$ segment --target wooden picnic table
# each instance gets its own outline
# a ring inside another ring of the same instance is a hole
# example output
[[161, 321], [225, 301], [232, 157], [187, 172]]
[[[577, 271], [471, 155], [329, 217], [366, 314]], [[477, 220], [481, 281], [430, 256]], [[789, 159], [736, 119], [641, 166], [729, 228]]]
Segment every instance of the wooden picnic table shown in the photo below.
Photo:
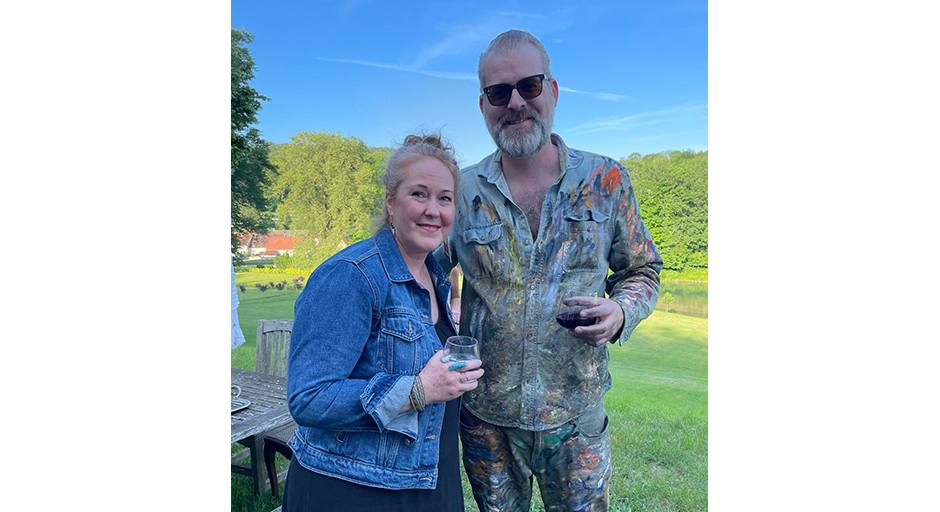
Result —
[[292, 421], [287, 405], [286, 390], [287, 382], [286, 378], [235, 368], [231, 368], [231, 384], [241, 387], [240, 397], [251, 402], [247, 408], [231, 413], [232, 443], [239, 442], [248, 446], [250, 451], [250, 467], [235, 466], [236, 471], [252, 476], [255, 493], [260, 493], [268, 487], [263, 458], [263, 437], [264, 433], [287, 424]]

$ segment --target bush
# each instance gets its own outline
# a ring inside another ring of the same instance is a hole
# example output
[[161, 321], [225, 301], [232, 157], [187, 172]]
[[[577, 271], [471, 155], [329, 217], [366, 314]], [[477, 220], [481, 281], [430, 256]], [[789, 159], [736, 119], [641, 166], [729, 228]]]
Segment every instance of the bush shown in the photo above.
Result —
[[275, 256], [273, 263], [274, 263], [274, 268], [280, 269], [284, 269], [293, 267], [293, 257], [287, 253], [281, 255]]

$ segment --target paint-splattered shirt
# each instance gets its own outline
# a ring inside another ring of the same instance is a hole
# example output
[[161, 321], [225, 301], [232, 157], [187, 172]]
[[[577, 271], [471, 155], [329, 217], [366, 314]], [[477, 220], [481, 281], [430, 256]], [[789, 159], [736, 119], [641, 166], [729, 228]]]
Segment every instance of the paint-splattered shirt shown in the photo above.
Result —
[[533, 237], [522, 209], [513, 202], [500, 163], [500, 151], [463, 170], [456, 201], [457, 213], [447, 248], [441, 247], [434, 253], [446, 273], [459, 262], [464, 274], [460, 332], [479, 339], [485, 373], [476, 389], [464, 395], [463, 403], [481, 419], [502, 426], [535, 430], [552, 429], [578, 416], [582, 410], [598, 402], [612, 386], [607, 345], [595, 348], [574, 337], [554, 320], [565, 289], [575, 288], [602, 296], [605, 292], [624, 308], [624, 327], [612, 342], [626, 340], [640, 321], [651, 314], [656, 303], [662, 261], [643, 222], [626, 168], [611, 158], [568, 148], [559, 136], [552, 134], [552, 142], [559, 150], [561, 173], [559, 180], [549, 188], [543, 201], [538, 237]]

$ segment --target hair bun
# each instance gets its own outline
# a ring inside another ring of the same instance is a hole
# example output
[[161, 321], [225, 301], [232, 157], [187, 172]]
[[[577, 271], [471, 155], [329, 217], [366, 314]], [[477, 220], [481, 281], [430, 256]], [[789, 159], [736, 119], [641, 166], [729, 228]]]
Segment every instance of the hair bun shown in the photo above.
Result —
[[453, 148], [443, 142], [441, 135], [436, 133], [429, 134], [425, 134], [421, 135], [413, 134], [406, 137], [402, 146], [406, 146], [424, 143], [433, 147], [446, 151], [453, 151]]
[[402, 147], [424, 145], [432, 147], [447, 153], [448, 158], [456, 167], [456, 160], [454, 148], [445, 142], [440, 133], [426, 133], [422, 134], [412, 134], [407, 136], [402, 143]]

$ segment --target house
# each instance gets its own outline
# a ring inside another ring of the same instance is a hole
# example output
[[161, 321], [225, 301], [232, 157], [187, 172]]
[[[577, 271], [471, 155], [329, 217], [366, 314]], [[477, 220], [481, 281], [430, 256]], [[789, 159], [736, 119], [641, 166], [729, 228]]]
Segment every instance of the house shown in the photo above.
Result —
[[279, 230], [277, 231], [272, 231], [268, 234], [248, 233], [240, 233], [236, 235], [238, 240], [238, 252], [249, 256], [268, 257], [272, 257], [284, 254], [292, 255], [295, 239], [289, 230]]
[[237, 234], [239, 241], [238, 252], [242, 254], [247, 254], [249, 257], [254, 256], [261, 256], [266, 250], [268, 235], [265, 235], [254, 233], [248, 234]]
[[263, 256], [270, 257], [286, 254], [292, 255], [293, 251], [295, 238], [293, 237], [278, 235], [273, 232], [267, 236], [266, 249]]
[[250, 254], [250, 250], [252, 241], [252, 234], [246, 233], [236, 233], [237, 245], [237, 253], [239, 254], [246, 255]]

